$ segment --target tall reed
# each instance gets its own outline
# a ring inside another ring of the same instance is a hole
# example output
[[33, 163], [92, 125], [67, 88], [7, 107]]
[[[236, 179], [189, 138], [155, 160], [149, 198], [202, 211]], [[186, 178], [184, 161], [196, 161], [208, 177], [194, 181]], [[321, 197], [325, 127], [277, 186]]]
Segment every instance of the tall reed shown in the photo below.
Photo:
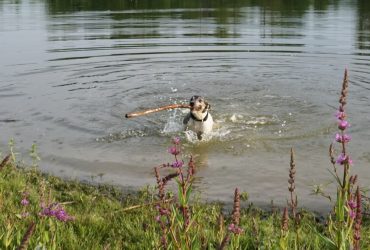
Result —
[[[351, 136], [347, 134], [347, 129], [351, 126], [347, 120], [347, 116], [345, 109], [347, 102], [349, 80], [348, 79], [348, 72], [346, 68], [344, 75], [339, 103], [340, 104], [336, 115], [339, 130], [335, 135], [335, 141], [339, 143], [341, 153], [338, 155], [336, 161], [334, 155], [334, 146], [330, 145], [329, 151], [330, 161], [333, 166], [333, 175], [337, 183], [337, 197], [334, 209], [334, 219], [330, 215], [328, 224], [329, 238], [324, 237], [331, 247], [337, 249], [348, 249], [359, 244], [360, 237], [356, 237], [360, 235], [360, 224], [356, 222], [355, 224], [355, 228], [353, 228], [357, 212], [361, 206], [357, 207], [357, 203], [353, 197], [361, 197], [354, 192], [357, 177], [349, 175], [353, 162], [347, 150], [347, 144], [351, 141]], [[342, 177], [339, 176], [338, 172], [337, 165], [342, 166]], [[353, 230], [357, 233], [355, 239], [357, 240], [353, 240]], [[356, 190], [359, 190], [358, 185]]]
[[[171, 244], [180, 249], [191, 249], [193, 244], [190, 235], [191, 220], [192, 216], [189, 203], [194, 179], [195, 169], [195, 165], [192, 157], [190, 158], [186, 172], [183, 168], [185, 162], [180, 159], [181, 147], [180, 138], [177, 137], [172, 140], [173, 145], [167, 151], [174, 156], [174, 160], [172, 163], [164, 164], [154, 169], [157, 182], [158, 193], [158, 197], [161, 202], [156, 205], [156, 209], [158, 210], [158, 215], [156, 219], [160, 226], [161, 234], [160, 246], [165, 249]], [[165, 188], [168, 182], [173, 179], [175, 179], [178, 187], [177, 198], [176, 202], [165, 202]], [[161, 179], [159, 170], [164, 168], [171, 169], [175, 172], [170, 173]], [[200, 238], [198, 243], [202, 246], [202, 239]]]
[[355, 220], [353, 236], [353, 246], [354, 250], [359, 250], [360, 248], [361, 231], [362, 217], [362, 206], [361, 195], [359, 187], [357, 185], [356, 194], [356, 209]]
[[281, 220], [281, 231], [279, 243], [279, 248], [283, 250], [284, 250], [288, 249], [288, 245], [289, 229], [289, 218], [288, 209], [286, 206], [283, 211], [282, 217]]
[[219, 250], [225, 249], [229, 244], [231, 244], [230, 248], [235, 249], [239, 249], [240, 245], [240, 236], [243, 232], [244, 231], [240, 226], [239, 228], [240, 220], [240, 192], [238, 188], [236, 188], [234, 194], [234, 200], [232, 214], [232, 223], [228, 225], [228, 230], [225, 235], [218, 249]]
[[290, 193], [290, 202], [288, 202], [289, 207], [290, 206], [293, 219], [294, 218], [296, 218], [296, 211], [298, 203], [297, 199], [297, 195], [295, 193], [295, 178], [296, 170], [294, 158], [294, 152], [292, 147], [291, 150], [290, 166], [289, 173], [289, 177], [288, 181], [289, 185], [288, 189]]

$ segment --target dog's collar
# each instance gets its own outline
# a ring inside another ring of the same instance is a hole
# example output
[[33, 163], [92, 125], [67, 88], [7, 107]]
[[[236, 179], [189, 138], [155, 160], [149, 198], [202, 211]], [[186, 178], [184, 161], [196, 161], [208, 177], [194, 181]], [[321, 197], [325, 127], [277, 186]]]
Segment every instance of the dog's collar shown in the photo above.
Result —
[[199, 119], [194, 116], [193, 113], [190, 113], [191, 118], [196, 121], [203, 122], [205, 122], [208, 118], [208, 113], [209, 115], [208, 111], [207, 114], [203, 119]]

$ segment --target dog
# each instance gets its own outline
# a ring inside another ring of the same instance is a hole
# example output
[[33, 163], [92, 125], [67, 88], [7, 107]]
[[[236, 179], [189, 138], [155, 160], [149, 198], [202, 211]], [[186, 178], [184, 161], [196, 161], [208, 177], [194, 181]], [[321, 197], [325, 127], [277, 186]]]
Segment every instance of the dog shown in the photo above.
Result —
[[210, 133], [212, 131], [214, 122], [212, 117], [209, 111], [211, 106], [203, 97], [195, 95], [191, 97], [190, 102], [190, 111], [185, 117], [183, 121], [184, 126], [185, 126], [184, 130], [191, 130], [196, 133], [199, 140], [202, 140], [204, 134]]

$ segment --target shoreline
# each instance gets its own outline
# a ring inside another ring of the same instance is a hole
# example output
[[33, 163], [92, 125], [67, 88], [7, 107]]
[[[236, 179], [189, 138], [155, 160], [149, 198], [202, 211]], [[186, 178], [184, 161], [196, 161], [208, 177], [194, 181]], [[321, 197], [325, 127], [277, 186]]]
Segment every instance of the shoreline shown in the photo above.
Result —
[[[104, 179], [105, 174], [101, 175], [88, 176], [86, 173], [85, 177], [81, 176], [71, 177], [64, 173], [68, 171], [64, 171], [59, 174], [54, 171], [45, 171], [41, 170], [42, 174], [59, 178], [66, 182], [76, 182], [94, 187], [104, 186], [113, 188], [119, 190], [124, 194], [134, 194], [140, 192], [140, 190], [147, 188], [155, 188], [155, 177], [153, 171], [151, 183], [136, 186], [132, 185], [127, 185], [116, 183], [112, 183], [112, 180], [108, 181]], [[269, 212], [277, 208], [282, 211], [286, 205], [287, 200], [289, 196], [288, 185], [287, 183], [285, 193], [286, 195], [285, 200], [262, 200], [264, 198], [254, 199], [248, 195], [248, 201], [244, 205], [244, 207], [251, 204], [267, 212]], [[314, 196], [314, 199], [319, 199], [322, 201], [311, 206], [299, 206], [300, 209], [311, 212], [318, 216], [323, 217], [327, 216], [332, 209], [333, 204], [332, 204], [324, 198], [319, 196]], [[202, 196], [201, 199], [205, 201], [206, 204], [222, 204], [226, 206], [232, 207], [232, 190], [230, 190], [230, 194], [227, 198], [219, 199], [220, 198], [204, 197]], [[201, 191], [197, 192], [195, 188], [198, 196], [201, 196]], [[247, 189], [245, 192], [249, 194]]]
[[[17, 246], [21, 243], [19, 235], [23, 235], [31, 222], [35, 224], [35, 232], [31, 235], [28, 243], [30, 247], [44, 246], [70, 249], [79, 246], [89, 249], [93, 246], [100, 246], [106, 249], [115, 249], [124, 247], [128, 249], [135, 249], [160, 248], [161, 231], [155, 219], [157, 211], [156, 207], [159, 201], [154, 187], [147, 186], [140, 190], [126, 190], [108, 185], [94, 185], [90, 182], [67, 180], [39, 171], [36, 166], [27, 168], [10, 161], [0, 170], [0, 205], [0, 223], [0, 231], [9, 230], [4, 227], [13, 228], [9, 237], [10, 246]], [[254, 230], [252, 225], [258, 221], [257, 225], [261, 231], [271, 231], [270, 235], [261, 234], [260, 237], [269, 244], [273, 244], [280, 236], [281, 209], [268, 211], [258, 206], [250, 205], [248, 201], [241, 201], [240, 211], [241, 221], [240, 226], [245, 233], [240, 235], [240, 244], [266, 244], [249, 237]], [[199, 200], [196, 196], [189, 204], [194, 213], [199, 213], [197, 217], [200, 224], [212, 232], [218, 228], [217, 221], [221, 214], [226, 223], [230, 223], [230, 216], [234, 213], [235, 205], [231, 199], [229, 203]], [[302, 227], [306, 228], [308, 237], [302, 244], [308, 249], [318, 249], [313, 245], [308, 241], [316, 240], [318, 245], [325, 246], [314, 233], [316, 229], [321, 231], [325, 221], [324, 217], [312, 212], [297, 208], [302, 217]], [[58, 209], [63, 212], [63, 216], [49, 215], [40, 215], [45, 210], [41, 207], [44, 203], [49, 204], [49, 208]], [[222, 240], [220, 235], [212, 233], [209, 237], [211, 246], [216, 247]], [[367, 219], [363, 225], [363, 234], [370, 233], [370, 225]], [[172, 199], [177, 196], [170, 192], [167, 199]], [[364, 244], [370, 245], [370, 240], [366, 239]], [[22, 204], [27, 200], [27, 205]], [[291, 226], [295, 223], [290, 221]]]

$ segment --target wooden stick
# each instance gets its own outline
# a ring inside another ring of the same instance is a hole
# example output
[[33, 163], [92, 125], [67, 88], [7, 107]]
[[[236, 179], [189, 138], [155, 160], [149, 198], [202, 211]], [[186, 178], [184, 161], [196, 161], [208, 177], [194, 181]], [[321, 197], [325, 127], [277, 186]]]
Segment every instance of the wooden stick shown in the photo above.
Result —
[[172, 198], [168, 199], [167, 199], [163, 201], [159, 201], [148, 203], [143, 204], [139, 205], [135, 205], [128, 207], [121, 209], [123, 210], [119, 210], [116, 212], [123, 211], [127, 211], [148, 206], [159, 204], [163, 202], [166, 203], [170, 202], [174, 199]]
[[170, 104], [172, 105], [168, 105], [152, 109], [150, 109], [143, 111], [135, 112], [126, 114], [125, 117], [127, 118], [131, 118], [139, 116], [146, 115], [152, 113], [161, 111], [166, 110], [180, 108], [190, 108], [190, 105], [186, 104]]

